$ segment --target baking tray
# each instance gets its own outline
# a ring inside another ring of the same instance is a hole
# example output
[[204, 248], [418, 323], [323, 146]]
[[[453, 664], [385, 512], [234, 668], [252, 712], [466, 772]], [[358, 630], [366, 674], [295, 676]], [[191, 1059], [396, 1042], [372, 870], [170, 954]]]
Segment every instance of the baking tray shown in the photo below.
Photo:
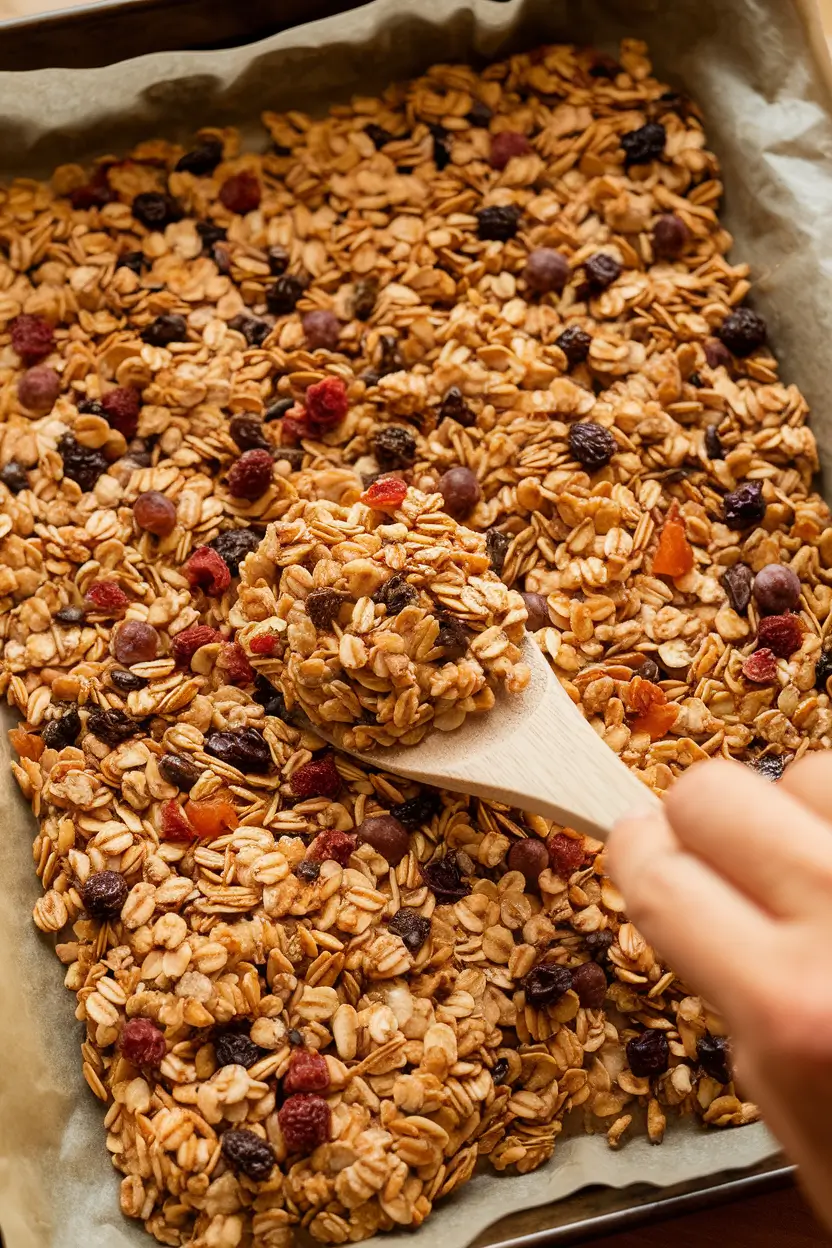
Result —
[[[247, 43], [304, 23], [361, 7], [361, 0], [248, 0], [245, 5], [233, 0], [117, 0], [99, 0], [70, 9], [0, 22], [0, 71], [22, 71], [53, 67], [89, 68], [155, 52], [219, 48]], [[771, 1159], [748, 1171], [728, 1173], [660, 1189], [646, 1183], [619, 1189], [593, 1186], [546, 1206], [513, 1212], [481, 1233], [470, 1248], [537, 1248], [586, 1242], [649, 1222], [658, 1221], [790, 1186], [797, 1172], [781, 1158]]]

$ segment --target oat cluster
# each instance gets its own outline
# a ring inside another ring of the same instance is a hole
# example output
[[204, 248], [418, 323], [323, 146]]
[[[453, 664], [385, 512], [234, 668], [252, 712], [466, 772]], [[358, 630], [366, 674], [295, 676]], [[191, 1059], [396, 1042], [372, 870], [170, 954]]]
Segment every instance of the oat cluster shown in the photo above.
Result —
[[[725, 753], [777, 778], [791, 758], [831, 743], [832, 526], [811, 481], [818, 459], [800, 391], [780, 381], [762, 318], [746, 306], [748, 268], [725, 259], [730, 240], [716, 217], [722, 186], [695, 106], [654, 79], [643, 45], [625, 41], [617, 61], [572, 47], [549, 47], [484, 69], [439, 65], [419, 79], [317, 118], [266, 113], [270, 150], [244, 153], [233, 131], [202, 130], [191, 150], [153, 139], [129, 154], [0, 189], [0, 689], [20, 715], [13, 772], [36, 817], [37, 927], [52, 935], [85, 1030], [82, 1069], [105, 1114], [106, 1144], [122, 1177], [121, 1207], [162, 1243], [190, 1248], [288, 1248], [297, 1227], [336, 1245], [424, 1221], [436, 1201], [469, 1179], [479, 1161], [528, 1172], [548, 1159], [570, 1114], [616, 1145], [643, 1124], [655, 1143], [678, 1112], [721, 1126], [754, 1120], [757, 1110], [737, 1095], [717, 1019], [632, 928], [595, 843], [515, 809], [410, 785], [357, 763], [293, 721], [293, 697], [312, 713], [349, 711], [351, 732], [412, 731], [425, 705], [452, 718], [488, 695], [469, 663], [520, 683], [513, 652], [523, 615], [570, 695], [612, 750], [658, 793], [694, 760]], [[410, 662], [419, 633], [446, 660], [400, 701], [392, 675]], [[295, 674], [278, 626], [311, 650]], [[361, 495], [391, 499], [405, 507], [369, 517]], [[447, 654], [460, 627], [465, 654]], [[436, 577], [421, 566], [435, 549]]]

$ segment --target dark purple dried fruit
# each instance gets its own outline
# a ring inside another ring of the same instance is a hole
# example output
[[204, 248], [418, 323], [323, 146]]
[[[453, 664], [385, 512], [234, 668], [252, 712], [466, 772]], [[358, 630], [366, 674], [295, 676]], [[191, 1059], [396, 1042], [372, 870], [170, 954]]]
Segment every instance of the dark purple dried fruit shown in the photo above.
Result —
[[697, 1046], [697, 1055], [699, 1062], [706, 1074], [722, 1084], [730, 1083], [732, 1077], [728, 1061], [730, 1051], [727, 1039], [723, 1037], [706, 1034], [699, 1039]]
[[408, 830], [415, 830], [430, 823], [435, 814], [441, 809], [441, 802], [437, 793], [428, 789], [417, 796], [391, 808], [391, 812]]
[[424, 865], [420, 864], [420, 869], [424, 882], [431, 890], [440, 904], [450, 904], [470, 894], [472, 888], [463, 878], [455, 854], [451, 853], [444, 858]]
[[711, 460], [723, 460], [725, 456], [724, 452], [716, 425], [708, 425], [705, 431], [704, 443], [706, 452], [708, 456]]
[[149, 263], [143, 251], [133, 251], [121, 254], [116, 263], [116, 269], [124, 267], [132, 271], [135, 275], [140, 276]]
[[716, 332], [719, 339], [736, 357], [744, 358], [765, 345], [767, 337], [767, 326], [765, 320], [757, 313], [745, 306], [730, 312]]
[[471, 126], [482, 128], [487, 128], [493, 116], [492, 110], [483, 102], [475, 99], [469, 112], [465, 118]]
[[141, 331], [141, 339], [152, 346], [164, 347], [174, 342], [183, 342], [188, 340], [188, 330], [187, 323], [184, 317], [178, 314], [160, 314]]
[[215, 1040], [215, 1053], [218, 1066], [223, 1067], [231, 1065], [238, 1065], [248, 1069], [261, 1059], [262, 1054], [259, 1048], [247, 1035], [233, 1032], [226, 1032], [219, 1035]]
[[356, 829], [357, 838], [367, 843], [381, 855], [392, 866], [396, 866], [409, 851], [410, 843], [408, 832], [397, 818], [390, 813], [367, 817]]
[[303, 1035], [297, 1028], [290, 1028], [287, 1034], [287, 1038], [291, 1046], [299, 1046], [305, 1044], [305, 1040]]
[[786, 767], [787, 759], [785, 755], [779, 754], [764, 754], [750, 760], [748, 764], [755, 772], [768, 781], [775, 783], [781, 779]]
[[275, 282], [266, 292], [266, 301], [268, 309], [272, 314], [278, 316], [287, 315], [293, 312], [298, 301], [301, 297], [305, 288], [305, 284], [297, 275], [285, 274], [277, 278]]
[[189, 792], [194, 786], [202, 773], [195, 763], [188, 757], [172, 753], [163, 755], [158, 761], [158, 770], [163, 779], [170, 784], [185, 792]]
[[750, 568], [742, 563], [737, 563], [728, 568], [722, 575], [721, 582], [728, 596], [731, 607], [740, 615], [745, 614], [750, 602], [754, 577]]
[[452, 146], [452, 134], [442, 126], [436, 123], [432, 123], [429, 128], [433, 137], [433, 157], [437, 170], [441, 171], [447, 167], [451, 160]]
[[538, 293], [561, 292], [568, 282], [570, 275], [570, 268], [568, 260], [561, 252], [549, 247], [540, 247], [531, 252], [524, 270], [524, 277], [527, 285], [531, 291]]
[[398, 339], [393, 335], [381, 335], [379, 342], [379, 355], [376, 369], [379, 378], [401, 370], [404, 366], [404, 361], [400, 349]]
[[81, 730], [81, 720], [76, 706], [71, 706], [58, 718], [52, 720], [45, 724], [41, 732], [42, 739], [47, 747], [58, 750], [74, 744]]
[[418, 601], [419, 593], [417, 589], [406, 581], [404, 574], [397, 573], [381, 586], [373, 596], [373, 602], [386, 605], [388, 615], [397, 615], [406, 607]]
[[114, 746], [140, 733], [141, 729], [140, 724], [134, 719], [121, 710], [112, 708], [107, 710], [96, 710], [90, 713], [86, 726], [88, 731], [92, 733], [105, 743]]
[[28, 475], [24, 467], [16, 461], [11, 461], [0, 470], [0, 481], [12, 493], [16, 495], [29, 486]]
[[402, 426], [388, 425], [378, 430], [373, 439], [373, 449], [381, 470], [386, 472], [396, 469], [403, 469], [412, 465], [416, 456], [416, 438], [412, 431]]
[[182, 207], [175, 198], [166, 193], [154, 192], [142, 192], [133, 199], [131, 211], [134, 217], [150, 230], [163, 230], [168, 224], [181, 220], [183, 214]]
[[79, 606], [65, 606], [56, 611], [52, 618], [58, 622], [67, 625], [75, 625], [83, 623], [86, 617], [86, 612], [84, 608]]
[[220, 138], [210, 137], [200, 141], [194, 148], [184, 153], [175, 166], [176, 172], [188, 172], [195, 176], [206, 176], [212, 173], [223, 159], [223, 146]]
[[662, 156], [665, 149], [667, 135], [665, 127], [659, 122], [651, 121], [640, 127], [621, 136], [621, 144], [625, 153], [625, 164], [630, 165], [647, 163]]
[[580, 326], [570, 325], [561, 333], [555, 341], [555, 345], [563, 352], [567, 359], [569, 366], [573, 367], [585, 361], [588, 357], [592, 341], [590, 334]]
[[132, 672], [119, 669], [114, 669], [109, 674], [109, 680], [112, 685], [122, 693], [127, 693], [138, 690], [147, 686], [148, 682], [147, 678], [142, 677]]
[[239, 314], [228, 322], [229, 328], [242, 334], [250, 346], [260, 346], [271, 332], [272, 326], [270, 321], [244, 314]]
[[572, 988], [578, 995], [581, 1005], [587, 1009], [597, 1010], [602, 1008], [606, 997], [608, 985], [605, 973], [593, 960], [573, 969]]
[[[698, 389], [704, 387], [705, 383], [701, 375], [698, 371], [693, 371], [687, 379], [689, 383]], [[708, 443], [708, 434], [706, 429], [706, 448]], [[716, 426], [710, 426], [707, 428], [716, 430]], [[711, 458], [719, 458], [723, 456], [711, 456]]]
[[379, 285], [377, 279], [370, 277], [356, 281], [353, 291], [353, 313], [356, 318], [363, 321], [368, 320], [374, 311], [377, 301]]
[[465, 428], [473, 427], [476, 423], [476, 415], [466, 402], [460, 389], [454, 385], [445, 393], [439, 408], [439, 420], [452, 419]]
[[557, 1003], [572, 986], [573, 976], [570, 968], [552, 963], [541, 963], [530, 971], [522, 981], [527, 1003], [537, 1008], [543, 1008]]
[[471, 469], [461, 466], [457, 466], [446, 471], [440, 478], [437, 487], [443, 498], [445, 511], [451, 516], [459, 520], [467, 516], [483, 495], [476, 475]]
[[596, 471], [607, 465], [618, 448], [613, 434], [603, 426], [593, 421], [581, 421], [571, 426], [569, 432], [569, 450], [572, 457], [592, 472]]
[[492, 206], [482, 209], [476, 213], [478, 225], [478, 237], [485, 241], [508, 241], [516, 236], [519, 226], [521, 215], [521, 209], [513, 204], [505, 206]]
[[119, 872], [105, 870], [91, 874], [81, 887], [81, 894], [85, 910], [90, 917], [105, 920], [113, 919], [119, 916], [128, 895], [128, 886], [124, 878]]
[[262, 534], [253, 528], [238, 528], [227, 530], [221, 533], [210, 543], [210, 547], [217, 552], [229, 568], [230, 574], [234, 577], [239, 575], [240, 565], [247, 555], [257, 550], [262, 540]]
[[267, 678], [258, 672], [255, 677], [255, 683], [254, 700], [262, 706], [266, 715], [278, 718], [285, 722], [290, 722], [291, 715], [287, 710], [285, 700], [281, 691], [271, 684]]
[[507, 1058], [499, 1058], [495, 1063], [491, 1073], [494, 1084], [497, 1085], [504, 1083], [509, 1070], [509, 1064]]
[[376, 149], [381, 149], [388, 143], [393, 141], [394, 137], [388, 130], [375, 123], [370, 123], [365, 128], [364, 132], [370, 139], [373, 143]]
[[507, 866], [510, 871], [516, 871], [521, 872], [528, 888], [536, 888], [540, 874], [549, 867], [549, 854], [545, 844], [540, 840], [533, 837], [527, 837], [512, 844], [507, 855]]
[[512, 540], [510, 536], [495, 528], [491, 528], [486, 531], [486, 551], [488, 555], [491, 569], [499, 577], [502, 573], [505, 561]]
[[417, 911], [407, 907], [401, 907], [391, 919], [388, 925], [388, 930], [399, 936], [409, 951], [415, 955], [429, 937], [431, 929], [431, 921]]
[[435, 642], [436, 646], [444, 649], [446, 659], [455, 660], [464, 656], [468, 649], [468, 637], [463, 625], [454, 617], [436, 614], [439, 625], [439, 631]]
[[766, 505], [763, 498], [762, 483], [756, 480], [744, 482], [734, 491], [725, 495], [723, 501], [725, 525], [733, 530], [741, 530], [761, 523], [765, 515]]
[[229, 765], [237, 768], [244, 773], [263, 774], [272, 769], [272, 759], [268, 744], [260, 730], [251, 727], [234, 731], [217, 731], [210, 734], [205, 740], [205, 752]]
[[276, 1162], [275, 1154], [270, 1144], [260, 1136], [248, 1129], [232, 1129], [224, 1132], [221, 1137], [221, 1149], [223, 1157], [234, 1169], [241, 1172], [256, 1182], [268, 1180]]
[[210, 252], [216, 243], [222, 242], [227, 239], [227, 229], [211, 221], [200, 221], [196, 223], [197, 231], [203, 242], [203, 249]]
[[349, 601], [349, 595], [343, 591], [339, 591], [328, 587], [313, 590], [309, 593], [305, 601], [305, 607], [307, 615], [316, 628], [322, 631], [328, 630], [345, 602]]
[[58, 450], [62, 458], [64, 477], [77, 483], [83, 491], [88, 492], [92, 490], [101, 475], [107, 471], [108, 465], [107, 459], [101, 451], [86, 447], [80, 444], [71, 434], [67, 433], [62, 436], [58, 442]]
[[530, 632], [536, 632], [545, 627], [549, 627], [552, 622], [549, 612], [547, 599], [544, 595], [534, 592], [523, 592], [521, 596], [527, 609], [528, 617], [526, 624], [526, 630]]
[[584, 267], [587, 283], [591, 293], [598, 294], [604, 291], [618, 279], [622, 271], [621, 262], [611, 255], [604, 252], [595, 252], [585, 262]]
[[312, 882], [317, 879], [320, 874], [321, 866], [321, 862], [313, 859], [305, 858], [300, 861], [295, 869], [295, 875], [306, 882]]
[[670, 1053], [668, 1042], [664, 1032], [653, 1028], [647, 1028], [644, 1032], [630, 1040], [626, 1046], [626, 1054], [632, 1073], [638, 1078], [659, 1076], [667, 1071], [669, 1065]]
[[707, 365], [713, 369], [721, 366], [730, 369], [733, 363], [733, 358], [728, 350], [718, 338], [710, 338], [703, 345]]
[[659, 260], [669, 260], [674, 259], [681, 255], [690, 238], [688, 228], [682, 220], [674, 214], [664, 214], [657, 219], [654, 227], [652, 240], [654, 257]]
[[815, 674], [815, 685], [818, 690], [825, 691], [827, 681], [832, 672], [832, 650], [823, 650], [816, 663]]
[[587, 934], [584, 939], [584, 944], [587, 951], [593, 959], [599, 962], [607, 961], [608, 952], [614, 941], [613, 933], [606, 929], [602, 929]]
[[265, 436], [262, 421], [249, 413], [237, 413], [230, 419], [229, 431], [232, 438], [241, 451], [256, 449], [271, 449], [271, 444]]
[[801, 581], [792, 568], [783, 564], [768, 564], [759, 571], [754, 580], [753, 591], [761, 616], [777, 615], [798, 609], [801, 595]]

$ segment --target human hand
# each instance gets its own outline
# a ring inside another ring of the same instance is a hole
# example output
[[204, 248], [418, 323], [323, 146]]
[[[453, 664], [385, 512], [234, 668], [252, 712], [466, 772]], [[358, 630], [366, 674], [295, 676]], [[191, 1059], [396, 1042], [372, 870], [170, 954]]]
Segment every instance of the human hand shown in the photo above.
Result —
[[614, 830], [607, 848], [608, 868], [624, 894], [629, 918], [678, 974], [721, 1012], [730, 1029], [735, 1066], [772, 1130], [800, 1169], [802, 1180], [818, 1211], [832, 1225], [832, 848], [832, 752], [811, 753], [788, 769], [776, 787], [741, 764], [715, 761], [692, 768], [673, 786], [660, 813], [625, 819]]

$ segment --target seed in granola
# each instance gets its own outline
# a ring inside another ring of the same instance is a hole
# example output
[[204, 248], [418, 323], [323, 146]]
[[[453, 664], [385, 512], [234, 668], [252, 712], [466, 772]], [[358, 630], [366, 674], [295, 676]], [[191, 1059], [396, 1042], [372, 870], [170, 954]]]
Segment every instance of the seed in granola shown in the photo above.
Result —
[[275, 1153], [270, 1144], [255, 1132], [244, 1128], [227, 1129], [221, 1136], [221, 1149], [223, 1157], [231, 1167], [257, 1182], [264, 1182], [269, 1178], [276, 1163]]
[[285, 1096], [304, 1093], [321, 1093], [328, 1089], [330, 1082], [329, 1072], [325, 1058], [317, 1051], [301, 1047], [293, 1050], [290, 1057], [289, 1067], [282, 1081], [282, 1089]]
[[682, 253], [690, 238], [689, 230], [681, 218], [672, 213], [660, 215], [654, 226], [652, 238], [652, 244], [654, 257], [659, 260], [670, 260], [678, 258]]
[[304, 604], [307, 615], [318, 630], [323, 631], [330, 630], [333, 621], [337, 619], [340, 610], [344, 603], [349, 601], [349, 595], [344, 592], [328, 587], [312, 590], [308, 595]]
[[141, 338], [148, 344], [159, 347], [165, 347], [174, 342], [184, 342], [188, 340], [188, 330], [187, 323], [184, 317], [178, 314], [165, 313], [158, 316], [141, 331]]
[[158, 770], [163, 779], [170, 784], [185, 792], [190, 792], [201, 774], [200, 770], [191, 759], [181, 755], [170, 753], [162, 756], [158, 761]]
[[759, 571], [754, 580], [753, 593], [761, 615], [776, 615], [795, 610], [799, 607], [801, 594], [801, 581], [792, 568], [784, 564], [768, 564]]
[[656, 683], [661, 677], [660, 669], [656, 661], [648, 656], [641, 664], [636, 674], [642, 679], [651, 683]]
[[584, 946], [592, 958], [600, 963], [608, 960], [608, 953], [614, 941], [613, 934], [607, 928], [585, 934]]
[[732, 1078], [728, 1063], [729, 1051], [728, 1042], [725, 1037], [706, 1034], [699, 1039], [697, 1046], [697, 1055], [699, 1062], [706, 1074], [721, 1084], [728, 1084]]
[[229, 431], [232, 438], [241, 451], [245, 451], [257, 449], [270, 449], [271, 444], [265, 436], [263, 424], [260, 419], [247, 412], [234, 414], [231, 419], [229, 425]]
[[529, 289], [537, 293], [561, 292], [568, 282], [570, 275], [570, 268], [568, 260], [561, 252], [549, 247], [540, 247], [531, 252], [524, 270], [524, 278]]
[[545, 844], [540, 840], [531, 837], [527, 837], [515, 842], [510, 847], [507, 858], [507, 866], [510, 871], [519, 871], [523, 876], [529, 889], [537, 889], [538, 879], [541, 873], [549, 867], [549, 854]]
[[461, 658], [467, 653], [469, 642], [468, 636], [462, 623], [454, 617], [437, 613], [436, 618], [439, 624], [439, 630], [435, 642], [435, 646], [444, 650], [446, 659], [453, 660]]
[[379, 286], [377, 279], [370, 277], [356, 281], [353, 288], [352, 306], [354, 315], [358, 320], [366, 321], [370, 318], [376, 306]]
[[356, 829], [358, 838], [372, 846], [391, 866], [396, 866], [409, 851], [410, 841], [408, 832], [396, 817], [389, 814], [367, 817]]
[[253, 346], [260, 346], [268, 336], [273, 326], [269, 320], [243, 314], [238, 314], [228, 322], [229, 329], [242, 333], [248, 345]]
[[515, 205], [492, 206], [481, 209], [476, 214], [478, 225], [478, 237], [485, 241], [508, 241], [515, 237], [519, 228], [521, 209]]
[[483, 102], [477, 99], [473, 103], [471, 108], [465, 118], [471, 126], [481, 128], [488, 128], [493, 116], [492, 110]]
[[115, 633], [113, 644], [113, 652], [118, 661], [128, 667], [155, 659], [158, 653], [160, 639], [157, 630], [152, 626], [139, 620], [130, 619], [121, 623]]
[[550, 626], [552, 622], [550, 617], [547, 599], [544, 595], [534, 592], [523, 592], [521, 596], [525, 604], [528, 616], [526, 623], [526, 629], [530, 632], [536, 632], [543, 628]]
[[266, 739], [258, 729], [248, 727], [232, 731], [214, 731], [206, 738], [204, 746], [206, 753], [229, 765], [236, 767], [241, 771], [256, 774], [263, 774], [269, 772], [273, 765], [271, 753]]
[[501, 532], [498, 528], [491, 528], [486, 531], [486, 552], [489, 557], [491, 570], [498, 576], [502, 575], [506, 557], [512, 540], [509, 535]]
[[158, 537], [168, 536], [176, 526], [177, 512], [175, 504], [165, 494], [151, 489], [139, 495], [133, 507], [133, 515], [138, 527]]
[[537, 1008], [544, 1008], [557, 1003], [572, 986], [573, 972], [567, 967], [553, 963], [539, 963], [521, 980], [527, 1003]]
[[19, 380], [17, 390], [19, 400], [23, 406], [33, 412], [44, 414], [51, 410], [61, 391], [61, 380], [59, 374], [50, 366], [41, 364], [28, 369]]
[[832, 650], [827, 649], [822, 652], [816, 663], [815, 670], [815, 687], [823, 692], [826, 689], [827, 681], [832, 672]]
[[294, 796], [302, 800], [312, 797], [323, 796], [335, 797], [341, 789], [341, 779], [336, 767], [333, 755], [328, 753], [318, 759], [314, 759], [296, 769], [289, 778], [289, 786]]
[[788, 658], [800, 648], [803, 640], [803, 627], [798, 616], [788, 613], [765, 616], [759, 621], [757, 639], [758, 648], [768, 648], [780, 658]]
[[735, 490], [725, 495], [723, 499], [724, 521], [728, 528], [735, 530], [741, 530], [761, 523], [765, 515], [766, 505], [763, 497], [762, 484], [759, 480], [745, 481]]
[[441, 904], [452, 903], [471, 893], [471, 887], [462, 875], [457, 854], [449, 853], [446, 857], [426, 864], [418, 864], [423, 879]]
[[563, 833], [557, 833], [550, 836], [546, 843], [552, 870], [563, 879], [568, 880], [573, 873], [584, 863], [585, 857], [582, 839], [570, 837]]
[[509, 1061], [505, 1058], [499, 1058], [495, 1063], [491, 1073], [494, 1084], [497, 1085], [504, 1083], [509, 1072]]
[[227, 564], [220, 554], [209, 546], [198, 546], [184, 565], [183, 570], [191, 586], [200, 588], [207, 596], [220, 597], [230, 585], [231, 573]]
[[723, 460], [725, 455], [716, 425], [708, 425], [705, 431], [705, 438], [704, 440], [706, 453], [711, 460]]
[[11, 461], [0, 470], [0, 482], [14, 495], [29, 487], [28, 475], [24, 467], [15, 461]]
[[621, 136], [621, 144], [625, 153], [625, 164], [630, 165], [647, 163], [662, 156], [665, 149], [667, 135], [665, 127], [659, 122], [651, 121], [640, 127]]
[[632, 1073], [637, 1077], [652, 1077], [661, 1075], [668, 1069], [670, 1056], [668, 1041], [664, 1033], [656, 1028], [647, 1028], [639, 1035], [628, 1041], [626, 1045], [626, 1054]]
[[140, 404], [140, 397], [137, 391], [131, 387], [118, 387], [111, 390], [102, 397], [101, 403], [105, 417], [112, 428], [116, 429], [128, 440], [135, 436], [137, 429]]
[[124, 1058], [136, 1067], [159, 1067], [166, 1056], [166, 1043], [164, 1033], [148, 1019], [137, 1017], [129, 1019], [124, 1023], [119, 1040], [119, 1047]]
[[459, 387], [453, 386], [444, 394], [439, 410], [439, 420], [452, 419], [465, 428], [473, 427], [476, 423], [477, 419], [476, 415], [466, 402]]
[[306, 882], [312, 882], [319, 877], [321, 868], [321, 862], [308, 858], [304, 858], [298, 864], [295, 869], [295, 875]]
[[389, 921], [388, 930], [399, 937], [411, 954], [416, 954], [430, 936], [431, 928], [431, 920], [420, 914], [417, 910], [407, 907], [401, 907]]
[[50, 721], [44, 725], [41, 734], [42, 740], [48, 748], [59, 750], [74, 744], [81, 730], [81, 722], [77, 707], [71, 706], [58, 718]]
[[617, 280], [621, 274], [622, 268], [621, 262], [607, 252], [595, 252], [585, 261], [584, 268], [588, 285], [591, 293], [597, 294], [603, 292]]
[[142, 272], [147, 267], [148, 262], [143, 251], [130, 251], [120, 255], [116, 263], [116, 268], [127, 268], [137, 276], [141, 276]]
[[128, 895], [128, 887], [123, 875], [113, 870], [103, 870], [90, 875], [81, 887], [81, 894], [85, 910], [90, 917], [101, 919], [112, 919], [118, 917]]
[[216, 661], [216, 668], [218, 673], [227, 684], [243, 686], [253, 683], [254, 677], [254, 672], [240, 643], [221, 641]]
[[195, 176], [206, 176], [212, 173], [223, 159], [223, 145], [219, 138], [212, 137], [204, 138], [193, 148], [182, 155], [175, 166], [176, 172], [187, 172]]
[[618, 448], [615, 438], [609, 430], [596, 422], [588, 421], [580, 421], [571, 426], [569, 432], [569, 448], [571, 456], [592, 472], [596, 471], [607, 465]]
[[416, 438], [412, 431], [402, 426], [384, 425], [373, 436], [373, 450], [383, 473], [395, 469], [404, 469], [411, 466], [416, 456]]
[[216, 643], [222, 641], [222, 634], [212, 627], [207, 625], [194, 625], [176, 634], [172, 642], [172, 649], [174, 657], [178, 663], [184, 664], [190, 662], [196, 652], [203, 646]]
[[767, 326], [765, 320], [757, 313], [746, 307], [741, 307], [728, 314], [717, 331], [717, 336], [728, 350], [741, 359], [746, 357], [766, 344], [767, 336]]
[[555, 345], [563, 352], [567, 359], [569, 367], [573, 367], [585, 361], [588, 357], [592, 342], [590, 334], [578, 325], [568, 325], [555, 341]]
[[62, 458], [64, 477], [77, 483], [82, 490], [87, 492], [92, 490], [101, 475], [107, 471], [108, 465], [107, 459], [101, 451], [86, 447], [77, 442], [71, 434], [67, 433], [62, 436], [58, 442], [58, 450]]
[[268, 309], [273, 315], [280, 316], [289, 314], [293, 311], [305, 288], [305, 284], [299, 276], [291, 274], [282, 274], [266, 292], [266, 301]]
[[742, 563], [737, 563], [726, 569], [721, 578], [721, 582], [728, 596], [730, 604], [734, 611], [741, 615], [745, 614], [751, 599], [754, 576], [750, 568]]
[[68, 625], [75, 625], [83, 623], [86, 618], [86, 612], [84, 608], [79, 606], [65, 606], [56, 611], [52, 617], [56, 622]]
[[784, 773], [787, 761], [786, 756], [781, 754], [764, 754], [748, 760], [748, 765], [759, 775], [770, 782], [775, 783], [781, 779]]
[[505, 169], [510, 160], [517, 156], [522, 156], [531, 151], [531, 146], [527, 137], [521, 133], [505, 130], [492, 136], [490, 151], [490, 163], [493, 168], [501, 171]]
[[230, 211], [241, 215], [254, 211], [260, 204], [262, 192], [259, 180], [250, 170], [243, 170], [225, 180], [219, 189], [219, 198], [223, 205]]
[[138, 722], [119, 709], [111, 708], [106, 710], [95, 710], [90, 713], [86, 724], [87, 730], [107, 744], [114, 746], [138, 734], [141, 730]]
[[408, 583], [403, 574], [397, 573], [384, 583], [373, 596], [373, 602], [385, 605], [388, 616], [397, 615], [406, 607], [418, 601], [419, 593], [417, 589]]
[[215, 1052], [217, 1064], [220, 1068], [231, 1065], [238, 1065], [248, 1069], [261, 1059], [262, 1053], [256, 1044], [246, 1034], [228, 1031], [219, 1034], [215, 1039]]
[[289, 1097], [280, 1108], [278, 1112], [278, 1121], [288, 1153], [310, 1153], [331, 1138], [331, 1112], [328, 1104], [320, 1095], [308, 1093], [301, 1093]]
[[320, 429], [328, 429], [338, 424], [346, 416], [348, 409], [348, 398], [345, 384], [341, 378], [327, 377], [320, 382], [312, 385], [306, 390], [305, 401], [308, 418]]
[[461, 519], [469, 514], [483, 496], [476, 474], [467, 467], [457, 466], [446, 471], [439, 479], [438, 488], [443, 497], [445, 512], [457, 519]]
[[133, 199], [131, 211], [134, 217], [150, 230], [163, 230], [168, 224], [181, 220], [183, 213], [181, 205], [174, 197], [166, 193], [158, 192], [142, 192]]
[[90, 583], [85, 594], [86, 605], [99, 613], [111, 616], [119, 614], [125, 610], [129, 604], [129, 599], [126, 593], [115, 582], [106, 580], [95, 580]]
[[214, 550], [226, 564], [231, 576], [238, 576], [241, 564], [247, 555], [258, 549], [263, 535], [253, 528], [238, 528], [223, 531], [210, 544], [210, 548]]
[[34, 362], [49, 354], [54, 348], [54, 331], [52, 326], [40, 316], [23, 313], [14, 318], [9, 325], [12, 349], [27, 363]]
[[710, 368], [714, 369], [721, 366], [730, 369], [733, 363], [732, 355], [725, 345], [717, 338], [712, 338], [705, 341], [703, 347], [707, 363]]
[[328, 310], [316, 309], [304, 314], [302, 318], [302, 326], [306, 339], [306, 345], [312, 351], [322, 349], [333, 351], [337, 349], [341, 330], [341, 325], [334, 313]]
[[119, 669], [113, 669], [108, 674], [109, 681], [120, 693], [127, 693], [141, 689], [148, 685], [148, 679], [132, 672]]
[[598, 1010], [603, 1007], [607, 992], [607, 979], [601, 967], [594, 962], [590, 961], [572, 969], [572, 988], [577, 994], [581, 1005], [587, 1009]]
[[269, 451], [261, 449], [246, 450], [231, 467], [228, 474], [228, 488], [232, 497], [252, 501], [259, 499], [265, 492], [271, 483], [274, 465], [273, 457]]

